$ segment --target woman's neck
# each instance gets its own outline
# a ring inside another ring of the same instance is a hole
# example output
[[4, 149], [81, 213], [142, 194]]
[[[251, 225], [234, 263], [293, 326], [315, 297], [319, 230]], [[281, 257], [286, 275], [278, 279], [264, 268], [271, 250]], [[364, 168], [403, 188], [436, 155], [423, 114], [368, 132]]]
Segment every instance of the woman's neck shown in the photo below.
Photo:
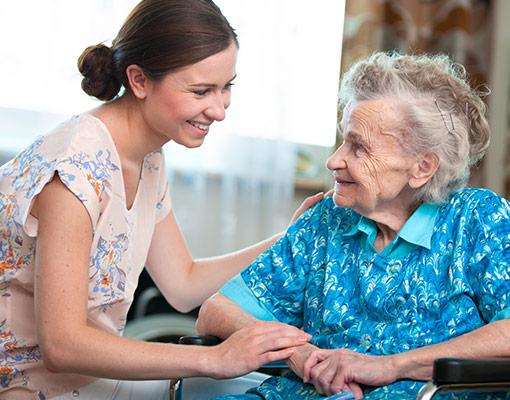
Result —
[[382, 213], [369, 217], [371, 219], [376, 223], [378, 230], [375, 240], [373, 244], [375, 249], [380, 253], [387, 245], [393, 241], [404, 225], [407, 221], [420, 205], [414, 203], [408, 207], [403, 207], [395, 210]]
[[160, 148], [164, 144], [160, 143], [154, 143], [154, 136], [150, 134], [135, 100], [129, 96], [125, 96], [104, 104], [97, 108], [91, 111], [91, 114], [100, 119], [107, 127], [113, 140], [120, 158], [123, 163], [126, 167], [139, 165], [146, 155]]

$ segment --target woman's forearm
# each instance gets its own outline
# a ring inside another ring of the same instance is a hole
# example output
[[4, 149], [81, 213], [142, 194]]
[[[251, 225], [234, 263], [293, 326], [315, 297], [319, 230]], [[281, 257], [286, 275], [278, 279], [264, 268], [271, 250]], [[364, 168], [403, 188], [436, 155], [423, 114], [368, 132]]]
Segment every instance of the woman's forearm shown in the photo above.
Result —
[[218, 291], [223, 285], [252, 263], [261, 254], [272, 246], [284, 233], [280, 233], [256, 244], [241, 250], [221, 256], [196, 260], [193, 264], [188, 279], [194, 283], [192, 286], [196, 288], [196, 293], [201, 298], [200, 305], [208, 298]]
[[147, 269], [159, 289], [173, 307], [182, 312], [187, 312], [199, 306], [209, 297], [215, 293], [227, 282], [255, 260], [259, 255], [270, 247], [282, 234], [276, 235], [257, 244], [242, 250], [222, 256], [194, 261], [191, 256], [172, 212], [156, 226], [146, 264]]
[[222, 339], [227, 338], [237, 331], [255, 323], [259, 320], [245, 311], [235, 303], [220, 293], [217, 293], [206, 301], [200, 309], [199, 316], [196, 325], [196, 329], [199, 334], [216, 336]]
[[84, 327], [78, 330], [68, 330], [72, 334], [72, 338], [64, 333], [57, 338], [53, 335], [50, 339], [41, 344], [43, 360], [47, 368], [53, 372], [72, 373], [112, 379], [131, 380], [140, 380], [165, 379], [196, 376], [205, 376], [213, 373], [208, 360], [212, 357], [207, 353], [211, 350], [198, 347], [138, 341], [114, 335], [89, 327]]
[[432, 378], [432, 368], [434, 360], [438, 358], [465, 358], [469, 359], [484, 358], [510, 357], [510, 320], [501, 320], [489, 324], [446, 342], [428, 346], [398, 354], [393, 357], [393, 364], [398, 371], [401, 379], [428, 380]]

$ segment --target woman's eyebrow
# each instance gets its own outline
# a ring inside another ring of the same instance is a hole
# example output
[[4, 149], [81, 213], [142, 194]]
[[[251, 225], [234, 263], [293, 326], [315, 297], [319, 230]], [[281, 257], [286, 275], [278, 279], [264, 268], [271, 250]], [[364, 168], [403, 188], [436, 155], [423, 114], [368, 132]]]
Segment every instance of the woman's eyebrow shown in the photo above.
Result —
[[353, 131], [349, 131], [343, 135], [345, 139], [346, 138], [349, 137], [349, 139], [360, 143], [364, 145], [367, 144], [366, 140], [360, 135], [357, 133]]
[[[219, 86], [216, 84], [204, 82], [200, 83], [190, 84], [190, 87], [200, 87], [213, 88]], [[237, 76], [238, 75], [234, 75], [227, 83], [227, 84], [232, 82]]]

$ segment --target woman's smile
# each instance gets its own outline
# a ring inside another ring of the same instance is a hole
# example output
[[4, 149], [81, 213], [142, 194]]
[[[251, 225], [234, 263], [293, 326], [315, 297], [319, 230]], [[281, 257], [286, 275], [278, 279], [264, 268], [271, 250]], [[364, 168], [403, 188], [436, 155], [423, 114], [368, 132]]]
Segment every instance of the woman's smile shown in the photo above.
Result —
[[209, 128], [211, 124], [212, 123], [203, 123], [195, 121], [187, 120], [189, 121], [185, 121], [192, 126], [197, 133], [201, 136], [205, 136], [209, 132]]
[[351, 186], [355, 184], [356, 183], [351, 180], [346, 180], [338, 178], [336, 178], [335, 189], [336, 192], [338, 192], [344, 188]]

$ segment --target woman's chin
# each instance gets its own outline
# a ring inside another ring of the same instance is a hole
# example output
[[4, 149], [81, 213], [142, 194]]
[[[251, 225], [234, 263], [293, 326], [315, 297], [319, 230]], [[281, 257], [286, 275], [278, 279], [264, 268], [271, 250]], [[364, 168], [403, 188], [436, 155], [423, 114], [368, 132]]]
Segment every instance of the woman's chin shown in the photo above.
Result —
[[336, 193], [333, 196], [333, 200], [336, 206], [344, 208], [348, 208], [349, 207], [349, 203], [345, 197]]

